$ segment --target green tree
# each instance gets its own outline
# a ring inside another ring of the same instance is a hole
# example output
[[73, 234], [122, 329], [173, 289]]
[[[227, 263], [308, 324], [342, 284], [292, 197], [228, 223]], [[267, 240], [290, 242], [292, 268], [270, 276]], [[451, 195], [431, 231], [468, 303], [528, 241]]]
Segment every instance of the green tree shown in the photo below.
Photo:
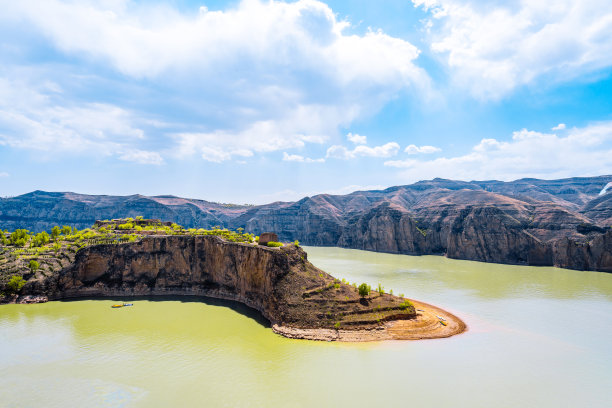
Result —
[[50, 239], [49, 234], [45, 231], [35, 235], [32, 240], [32, 246], [37, 247], [45, 245], [49, 243]]
[[70, 226], [63, 226], [61, 230], [61, 231], [63, 235], [67, 235], [71, 234], [72, 230]]
[[366, 298], [364, 297], [368, 296], [371, 290], [371, 286], [365, 283], [362, 283], [358, 288], [358, 292], [360, 296]]
[[39, 264], [36, 260], [31, 260], [29, 264], [29, 267], [32, 273], [34, 273], [38, 270], [40, 265]]
[[61, 232], [61, 230], [59, 226], [54, 226], [52, 229], [51, 234], [51, 238], [55, 241], [60, 234]]
[[9, 241], [11, 245], [22, 246], [24, 246], [27, 241], [28, 241], [30, 237], [27, 229], [17, 229], [11, 233], [9, 237]]
[[379, 294], [380, 295], [384, 294], [384, 290], [383, 286], [379, 283], [377, 289], [377, 290]]
[[17, 293], [22, 289], [26, 282], [25, 281], [22, 276], [18, 275], [13, 275], [9, 281], [6, 285], [6, 291], [10, 293]]

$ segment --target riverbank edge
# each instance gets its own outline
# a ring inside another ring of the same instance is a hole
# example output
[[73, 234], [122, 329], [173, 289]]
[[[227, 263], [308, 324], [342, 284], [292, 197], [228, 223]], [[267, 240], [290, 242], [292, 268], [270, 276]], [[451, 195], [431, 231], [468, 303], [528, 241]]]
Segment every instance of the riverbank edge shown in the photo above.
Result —
[[[417, 318], [407, 320], [396, 320], [385, 322], [380, 326], [369, 329], [348, 330], [344, 329], [300, 328], [285, 326], [270, 320], [255, 304], [228, 293], [214, 293], [199, 291], [194, 291], [188, 294], [181, 291], [166, 290], [155, 293], [126, 293], [122, 291], [112, 291], [112, 293], [101, 293], [97, 291], [88, 291], [61, 296], [54, 296], [49, 299], [47, 296], [34, 296], [28, 295], [14, 298], [8, 303], [21, 304], [44, 303], [50, 300], [55, 301], [102, 296], [106, 298], [138, 296], [197, 296], [236, 302], [255, 310], [269, 321], [273, 332], [287, 338], [320, 341], [365, 342], [396, 340], [419, 340], [445, 338], [460, 334], [467, 331], [467, 325], [458, 317], [438, 307], [422, 302], [410, 299], [417, 311]], [[447, 325], [441, 324], [442, 320]]]

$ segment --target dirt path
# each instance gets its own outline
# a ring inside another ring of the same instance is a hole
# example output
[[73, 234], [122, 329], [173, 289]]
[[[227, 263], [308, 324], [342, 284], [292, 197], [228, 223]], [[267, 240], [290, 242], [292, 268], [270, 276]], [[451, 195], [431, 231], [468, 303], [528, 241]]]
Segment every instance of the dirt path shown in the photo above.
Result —
[[273, 330], [277, 333], [290, 338], [315, 340], [357, 342], [391, 340], [414, 340], [444, 338], [462, 333], [467, 330], [467, 325], [459, 318], [447, 311], [420, 301], [411, 300], [417, 310], [417, 318], [409, 320], [398, 320], [384, 323], [384, 325], [373, 329], [365, 330], [303, 329], [273, 325]]

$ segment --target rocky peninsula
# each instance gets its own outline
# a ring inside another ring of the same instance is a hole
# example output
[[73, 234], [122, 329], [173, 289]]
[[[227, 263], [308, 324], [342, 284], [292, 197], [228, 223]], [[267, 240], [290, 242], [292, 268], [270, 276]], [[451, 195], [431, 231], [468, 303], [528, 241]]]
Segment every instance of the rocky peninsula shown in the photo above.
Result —
[[5, 293], [4, 301], [31, 302], [83, 297], [155, 296], [160, 295], [203, 296], [237, 301], [257, 310], [270, 322], [274, 331], [286, 337], [319, 340], [362, 341], [396, 339], [416, 339], [446, 337], [463, 332], [466, 326], [458, 317], [432, 306], [365, 287], [361, 288], [339, 280], [312, 265], [298, 243], [282, 244], [275, 241], [257, 243], [253, 235], [221, 229], [206, 230], [186, 229], [174, 224], [142, 219], [98, 221], [93, 227], [82, 231], [66, 228], [54, 230], [47, 240], [43, 234], [34, 235], [21, 247], [10, 242], [22, 239], [4, 234], [0, 255], [0, 287]]

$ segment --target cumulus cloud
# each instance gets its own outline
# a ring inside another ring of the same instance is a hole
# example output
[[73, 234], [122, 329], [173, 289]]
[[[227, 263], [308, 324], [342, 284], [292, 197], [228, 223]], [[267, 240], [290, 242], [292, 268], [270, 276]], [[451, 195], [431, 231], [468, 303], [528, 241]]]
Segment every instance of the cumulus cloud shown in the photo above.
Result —
[[359, 157], [367, 157], [388, 158], [396, 155], [400, 148], [399, 144], [395, 142], [390, 142], [380, 146], [370, 147], [363, 145], [356, 146], [352, 151], [343, 146], [339, 145], [334, 145], [328, 148], [326, 155], [327, 158], [346, 159], [353, 159]]
[[367, 137], [365, 136], [360, 135], [351, 133], [348, 133], [347, 136], [347, 140], [355, 144], [367, 144]]
[[561, 130], [565, 130], [566, 128], [566, 124], [562, 123], [559, 124], [551, 129], [551, 130], [556, 131]]
[[413, 144], [412, 144], [408, 146], [407, 146], [404, 151], [409, 154], [430, 154], [435, 153], [441, 151], [441, 149], [437, 147], [427, 145], [423, 146], [417, 146]]
[[[48, 0], [43, 2], [23, 0], [4, 4], [0, 24], [25, 32], [20, 42], [30, 38], [51, 48], [66, 61], [61, 70], [70, 70], [73, 63], [95, 66], [97, 75], [107, 75], [124, 84], [148, 83], [147, 93], [159, 85], [168, 101], [168, 111], [177, 111], [177, 103], [189, 121], [181, 120], [181, 129], [170, 132], [177, 144], [174, 150], [184, 152], [186, 146], [194, 146], [205, 160], [224, 161], [236, 156], [242, 148], [257, 153], [299, 147], [305, 143], [322, 143], [358, 118], [372, 116], [401, 91], [408, 90], [425, 97], [430, 91], [429, 76], [414, 63], [420, 52], [414, 45], [402, 39], [392, 37], [381, 31], [371, 30], [362, 35], [346, 34], [347, 22], [339, 19], [329, 6], [318, 0], [301, 0], [295, 2], [244, 0], [222, 11], [211, 11], [203, 6], [198, 13], [182, 13], [173, 7], [156, 4], [136, 4], [129, 1], [88, 1]], [[161, 109], [159, 114], [164, 122], [176, 122]], [[270, 137], [259, 131], [266, 127], [273, 133]], [[13, 46], [9, 41], [0, 39], [0, 45]], [[50, 63], [45, 69], [58, 69]], [[81, 70], [74, 68], [77, 76]]]
[[485, 99], [499, 99], [519, 86], [528, 84], [547, 75], [553, 80], [562, 81], [612, 66], [612, 9], [608, 0], [559, 0], [552, 3], [543, 1], [496, 2], [485, 6], [482, 2], [473, 0], [412, 0], [414, 5], [429, 11], [431, 18], [425, 22], [431, 41], [431, 50], [445, 56], [455, 81], [478, 97]]
[[283, 161], [303, 162], [306, 163], [322, 163], [326, 160], [322, 158], [316, 159], [314, 159], [310, 158], [299, 155], [293, 154], [289, 154], [285, 152], [283, 152]]
[[0, 78], [0, 144], [14, 148], [35, 150], [45, 152], [59, 152], [88, 153], [100, 156], [118, 156], [123, 160], [149, 164], [162, 164], [163, 160], [158, 153], [140, 150], [136, 146], [146, 142], [145, 132], [138, 126], [137, 121], [132, 112], [110, 104], [94, 103], [86, 103], [77, 106], [65, 103], [48, 92], [51, 87], [55, 94], [62, 92], [57, 85], [43, 84], [37, 88], [28, 83]]
[[479, 179], [490, 179], [511, 180], [525, 177], [558, 178], [580, 175], [592, 175], [609, 174], [612, 169], [610, 165], [610, 157], [612, 157], [612, 121], [593, 124], [583, 128], [570, 128], [564, 138], [552, 133], [544, 133], [523, 129], [513, 133], [511, 140], [483, 139], [466, 154], [454, 157], [443, 157], [432, 160], [418, 160], [417, 159], [386, 161], [385, 166], [400, 168], [404, 177], [409, 181], [439, 177], [468, 180]]

